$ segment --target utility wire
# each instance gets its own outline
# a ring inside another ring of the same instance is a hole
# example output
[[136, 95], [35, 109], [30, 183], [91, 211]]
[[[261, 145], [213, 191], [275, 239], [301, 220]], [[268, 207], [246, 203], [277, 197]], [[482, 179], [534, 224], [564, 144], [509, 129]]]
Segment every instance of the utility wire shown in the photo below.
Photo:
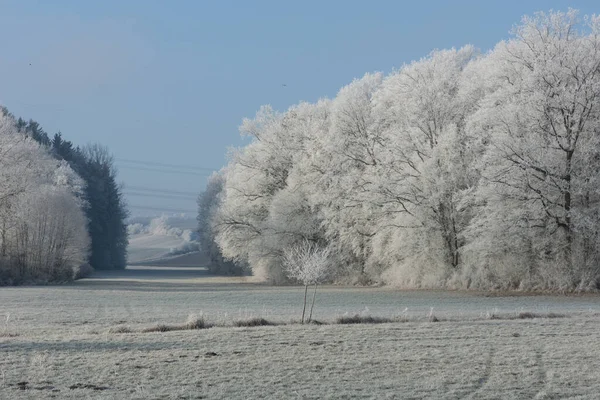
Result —
[[176, 170], [159, 169], [133, 166], [120, 165], [119, 168], [123, 168], [128, 169], [146, 171], [150, 172], [163, 173], [177, 174], [190, 175], [201, 176], [208, 177], [212, 172], [209, 171], [203, 172]]
[[144, 166], [157, 167], [167, 168], [174, 169], [180, 169], [212, 172], [218, 170], [215, 168], [210, 168], [191, 165], [179, 164], [173, 164], [156, 162], [150, 161], [146, 161], [118, 158], [120, 159], [116, 159], [117, 162], [121, 162], [140, 165]]
[[197, 197], [200, 191], [196, 192], [180, 191], [171, 190], [167, 189], [159, 189], [148, 187], [141, 186], [125, 185], [125, 190], [131, 190], [135, 191], [155, 193], [164, 194], [168, 194], [187, 195]]
[[147, 193], [131, 192], [125, 191], [124, 194], [130, 196], [142, 197], [159, 198], [169, 199], [180, 200], [196, 200], [197, 198], [198, 197], [193, 197], [186, 195], [179, 195], [157, 194], [151, 194]]
[[156, 207], [137, 205], [129, 205], [130, 208], [133, 208], [143, 210], [156, 211], [163, 212], [184, 213], [195, 213], [199, 212], [197, 210], [181, 209], [165, 207], [164, 208], [160, 207]]

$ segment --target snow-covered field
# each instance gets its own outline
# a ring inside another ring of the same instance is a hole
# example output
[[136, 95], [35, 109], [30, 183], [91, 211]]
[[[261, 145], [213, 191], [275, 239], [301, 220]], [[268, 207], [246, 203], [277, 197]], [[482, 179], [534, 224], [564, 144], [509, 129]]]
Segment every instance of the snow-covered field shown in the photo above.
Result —
[[192, 218], [181, 218], [164, 216], [157, 218], [137, 218], [132, 221], [128, 227], [129, 235], [128, 260], [130, 264], [145, 263], [151, 263], [167, 259], [171, 259], [179, 255], [197, 251], [198, 246], [194, 231], [196, 228], [196, 220]]
[[[162, 323], [184, 323], [189, 314], [203, 315], [208, 321], [227, 325], [235, 320], [258, 316], [281, 322], [299, 318], [303, 289], [298, 287], [268, 287], [239, 278], [211, 277], [202, 267], [132, 267], [125, 271], [106, 273], [63, 287], [0, 288], [0, 399], [93, 398], [110, 399], [293, 398], [597, 398], [600, 388], [600, 297], [589, 295], [578, 297], [548, 296], [488, 296], [472, 293], [424, 291], [401, 292], [385, 288], [324, 287], [318, 292], [315, 318], [327, 322], [339, 316], [358, 313], [388, 317], [406, 317], [410, 322], [375, 325], [282, 326], [250, 328], [223, 327], [200, 330], [139, 334], [140, 329]], [[513, 315], [521, 311], [565, 313], [565, 319], [491, 320], [488, 315]], [[136, 333], [113, 333], [116, 327], [128, 327]], [[442, 321], [428, 322], [431, 311]]]
[[128, 249], [128, 259], [130, 263], [137, 263], [145, 261], [155, 260], [164, 258], [168, 256], [171, 248], [176, 248], [185, 242], [181, 239], [176, 237], [164, 235], [154, 235], [140, 234], [130, 237], [130, 245]]

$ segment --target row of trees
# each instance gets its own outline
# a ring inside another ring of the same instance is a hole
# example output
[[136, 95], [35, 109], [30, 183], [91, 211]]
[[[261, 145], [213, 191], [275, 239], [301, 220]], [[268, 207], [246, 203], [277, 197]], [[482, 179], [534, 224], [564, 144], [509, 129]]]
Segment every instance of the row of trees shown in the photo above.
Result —
[[576, 11], [541, 13], [523, 19], [510, 40], [501, 42], [487, 54], [479, 54], [472, 46], [435, 52], [388, 75], [368, 74], [341, 89], [334, 99], [299, 104], [282, 113], [263, 106], [254, 119], [244, 120], [240, 132], [253, 138], [249, 145], [232, 153], [228, 166], [212, 179], [200, 202], [200, 230], [212, 251], [273, 281], [286, 280], [283, 267], [286, 251], [308, 241], [328, 250], [331, 273], [338, 280], [358, 282], [385, 282], [406, 287], [440, 287], [571, 290], [597, 288], [600, 280], [600, 16], [589, 16], [579, 19]]
[[87, 262], [97, 269], [125, 268], [126, 260], [127, 234], [125, 222], [127, 213], [121, 191], [115, 180], [116, 175], [112, 159], [105, 148], [95, 145], [77, 149], [59, 133], [51, 139], [36, 122], [17, 119], [4, 108], [0, 109], [0, 283], [42, 282], [71, 280], [73, 276], [73, 269]]

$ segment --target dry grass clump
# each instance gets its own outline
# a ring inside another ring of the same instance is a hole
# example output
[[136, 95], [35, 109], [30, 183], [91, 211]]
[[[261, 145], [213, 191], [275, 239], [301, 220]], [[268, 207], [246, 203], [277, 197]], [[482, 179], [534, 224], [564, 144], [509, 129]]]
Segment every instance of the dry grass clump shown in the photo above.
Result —
[[357, 314], [353, 316], [343, 316], [336, 319], [336, 324], [373, 324], [390, 323], [395, 322], [391, 319], [382, 317], [362, 316]]
[[189, 330], [206, 329], [211, 327], [211, 325], [206, 322], [203, 317], [199, 317], [195, 315], [190, 315], [187, 320], [185, 324], [185, 328]]
[[187, 320], [184, 324], [176, 325], [172, 325], [160, 324], [142, 329], [141, 333], [162, 332], [178, 331], [187, 330], [193, 330], [206, 329], [211, 327], [214, 325], [209, 324], [205, 321], [203, 317], [198, 317], [194, 315], [190, 315]]
[[111, 327], [108, 331], [108, 333], [113, 334], [121, 334], [132, 333], [133, 331], [127, 326], [114, 326], [116, 327]]
[[277, 325], [275, 322], [269, 321], [263, 318], [257, 317], [246, 320], [238, 320], [233, 322], [233, 326], [238, 327], [247, 327], [268, 326], [273, 326]]
[[531, 312], [521, 312], [515, 317], [518, 319], [531, 319], [538, 318], [540, 317], [536, 314]]
[[488, 319], [495, 320], [506, 320], [529, 319], [538, 319], [545, 318], [550, 319], [561, 318], [565, 318], [568, 316], [564, 314], [555, 313], [549, 312], [551, 313], [541, 313], [525, 312], [521, 312], [516, 314], [499, 314], [493, 313], [488, 315]]
[[145, 328], [142, 329], [141, 332], [144, 333], [160, 332], [160, 333], [179, 330], [183, 330], [183, 325], [174, 325], [158, 324], [153, 326]]
[[[217, 326], [220, 327], [245, 327], [247, 328], [265, 326], [294, 325], [300, 324], [300, 321], [292, 320], [288, 322], [276, 321], [272, 321], [261, 317], [257, 317], [241, 320], [236, 320], [230, 323], [211, 324], [206, 322], [204, 318], [190, 315], [185, 323], [172, 325], [164, 324], [159, 324], [141, 329], [137, 332], [143, 333], [180, 331], [206, 329]], [[404, 315], [399, 317], [391, 318], [356, 314], [352, 316], [343, 316], [339, 317], [333, 321], [324, 321], [313, 320], [307, 323], [311, 325], [318, 325], [339, 324], [343, 325], [399, 323], [417, 321], [419, 319], [412, 319]], [[521, 313], [509, 313], [503, 314], [495, 313], [487, 314], [486, 319], [493, 320], [508, 320], [548, 318], [567, 318], [566, 314], [552, 313], [519, 312]], [[122, 325], [110, 328], [108, 332], [113, 334], [126, 333], [132, 333], [136, 331]], [[448, 321], [448, 319], [435, 316], [432, 312], [427, 315], [428, 322], [436, 323], [442, 321]], [[2, 331], [0, 337], [3, 337]]]
[[560, 318], [566, 318], [567, 316], [563, 314], [555, 313], [545, 313], [539, 314], [541, 313], [524, 312], [522, 312], [517, 315], [517, 319], [524, 319], [545, 318], [549, 319]]

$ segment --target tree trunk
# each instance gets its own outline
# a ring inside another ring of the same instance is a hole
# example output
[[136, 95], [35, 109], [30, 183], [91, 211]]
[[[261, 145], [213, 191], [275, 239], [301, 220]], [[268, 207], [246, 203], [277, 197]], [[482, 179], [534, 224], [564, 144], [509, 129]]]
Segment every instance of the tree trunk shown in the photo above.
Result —
[[573, 150], [566, 152], [566, 160], [565, 167], [566, 171], [565, 177], [566, 185], [566, 189], [564, 193], [565, 228], [566, 239], [567, 243], [566, 256], [567, 260], [566, 261], [569, 266], [571, 271], [573, 267], [572, 262], [573, 262], [572, 257], [573, 240], [572, 233], [571, 206], [572, 201], [571, 196], [571, 180], [572, 164]]
[[454, 269], [458, 268], [459, 262], [459, 251], [458, 253], [459, 240], [456, 228], [456, 224], [452, 210], [452, 200], [448, 200], [449, 206], [442, 201], [438, 204], [438, 218], [442, 236], [446, 246], [447, 261]]
[[307, 297], [308, 285], [305, 285], [304, 299], [303, 308], [301, 323], [304, 324], [305, 313]]
[[1, 246], [0, 253], [2, 257], [6, 257], [7, 252], [6, 235], [6, 224], [4, 221], [2, 225], [3, 225], [1, 234], [1, 238], [0, 240], [2, 241]]
[[308, 321], [310, 323], [312, 319], [313, 310], [315, 302], [317, 288], [317, 284], [315, 282], [315, 286], [314, 289], [312, 302], [310, 311]]

